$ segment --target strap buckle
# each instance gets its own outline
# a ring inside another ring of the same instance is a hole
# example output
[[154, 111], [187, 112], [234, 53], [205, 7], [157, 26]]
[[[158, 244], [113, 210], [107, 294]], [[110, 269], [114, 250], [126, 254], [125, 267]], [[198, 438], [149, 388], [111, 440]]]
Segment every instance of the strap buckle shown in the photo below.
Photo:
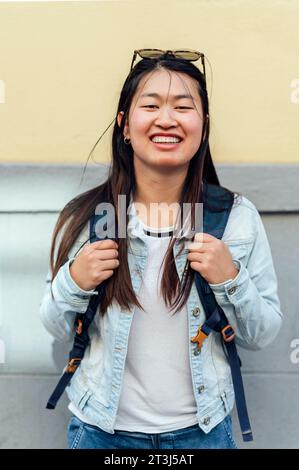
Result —
[[221, 333], [225, 342], [230, 342], [235, 338], [235, 334], [234, 330], [230, 324], [226, 326], [221, 330]]
[[198, 344], [198, 349], [201, 349], [202, 347], [203, 341], [209, 336], [203, 332], [202, 329], [202, 324], [198, 329], [197, 335], [195, 337], [191, 338], [191, 340], [193, 343], [197, 342]]
[[80, 358], [72, 358], [69, 362], [66, 368], [66, 372], [70, 373], [74, 373], [77, 369], [80, 364], [80, 363], [82, 359]]

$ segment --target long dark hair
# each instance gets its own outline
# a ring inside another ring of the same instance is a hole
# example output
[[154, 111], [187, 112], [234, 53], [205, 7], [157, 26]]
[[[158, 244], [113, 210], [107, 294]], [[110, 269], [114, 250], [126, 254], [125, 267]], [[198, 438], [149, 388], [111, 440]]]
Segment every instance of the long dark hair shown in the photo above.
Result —
[[[184, 73], [194, 79], [197, 83], [202, 105], [204, 120], [201, 143], [196, 153], [190, 161], [186, 177], [183, 186], [179, 203], [191, 203], [192, 207], [197, 202], [203, 202], [202, 186], [204, 182], [219, 186], [219, 180], [212, 159], [209, 146], [209, 106], [205, 78], [199, 69], [191, 63], [183, 59], [177, 59], [166, 54], [157, 59], [143, 59], [138, 62], [126, 78], [121, 92], [116, 115], [122, 110], [124, 114], [120, 127], [115, 117], [112, 140], [112, 159], [107, 180], [102, 184], [74, 198], [64, 207], [59, 216], [53, 233], [50, 257], [50, 263], [52, 274], [52, 282], [60, 268], [66, 261], [69, 251], [95, 211], [96, 206], [102, 201], [113, 204], [117, 218], [118, 200], [118, 194], [126, 195], [127, 207], [131, 196], [135, 190], [135, 179], [133, 161], [133, 147], [125, 144], [123, 138], [123, 133], [125, 122], [128, 117], [131, 104], [139, 83], [143, 77], [156, 69], [161, 68], [171, 71]], [[118, 247], [120, 264], [112, 276], [108, 279], [104, 297], [101, 302], [100, 310], [103, 315], [113, 300], [117, 301], [121, 307], [130, 310], [134, 305], [142, 308], [133, 290], [127, 258], [128, 247], [126, 238], [118, 238]], [[175, 238], [171, 238], [169, 246], [164, 259], [164, 269], [161, 282], [161, 293], [167, 306], [176, 312], [181, 309], [186, 302], [193, 282], [194, 274], [187, 261], [182, 283], [179, 278], [176, 269], [173, 253]], [[54, 261], [55, 246], [57, 237], [63, 227], [64, 232], [58, 248], [56, 260]]]

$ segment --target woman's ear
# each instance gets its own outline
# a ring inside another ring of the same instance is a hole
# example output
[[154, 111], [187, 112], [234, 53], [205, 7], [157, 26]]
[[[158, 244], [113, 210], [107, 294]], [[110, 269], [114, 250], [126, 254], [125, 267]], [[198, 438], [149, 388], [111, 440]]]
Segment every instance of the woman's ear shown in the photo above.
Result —
[[117, 116], [117, 120], [119, 128], [121, 125], [121, 123], [124, 113], [123, 111], [120, 111]]
[[[120, 111], [117, 116], [118, 127], [119, 126], [120, 128], [124, 114], [124, 112], [122, 111]], [[128, 129], [128, 125], [126, 120], [124, 127], [124, 135], [126, 135], [126, 137], [128, 137], [127, 133]]]

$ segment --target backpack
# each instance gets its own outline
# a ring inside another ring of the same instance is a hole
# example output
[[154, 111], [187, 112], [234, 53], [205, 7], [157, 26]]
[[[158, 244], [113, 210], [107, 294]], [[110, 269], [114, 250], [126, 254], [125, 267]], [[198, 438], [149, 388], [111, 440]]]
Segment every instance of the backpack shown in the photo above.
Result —
[[[241, 372], [241, 364], [236, 347], [234, 330], [229, 323], [223, 310], [217, 302], [211, 288], [206, 280], [198, 272], [194, 271], [194, 279], [198, 294], [206, 314], [206, 320], [199, 328], [196, 336], [190, 339], [196, 344], [199, 352], [203, 343], [212, 330], [221, 334], [222, 342], [225, 347], [231, 371], [236, 403], [237, 410], [243, 441], [252, 441], [253, 437], [248, 415]], [[91, 298], [85, 314], [77, 314], [75, 320], [75, 333], [73, 347], [69, 354], [69, 362], [46, 406], [47, 409], [54, 409], [58, 401], [80, 364], [90, 340], [88, 333], [88, 329], [96, 313], [101, 299], [105, 292], [106, 280], [95, 289], [99, 292]], [[203, 190], [203, 231], [219, 239], [222, 238], [234, 201], [233, 195], [226, 189], [220, 186], [204, 183]], [[98, 216], [94, 215], [90, 220], [90, 242], [99, 240], [95, 233], [95, 226]]]

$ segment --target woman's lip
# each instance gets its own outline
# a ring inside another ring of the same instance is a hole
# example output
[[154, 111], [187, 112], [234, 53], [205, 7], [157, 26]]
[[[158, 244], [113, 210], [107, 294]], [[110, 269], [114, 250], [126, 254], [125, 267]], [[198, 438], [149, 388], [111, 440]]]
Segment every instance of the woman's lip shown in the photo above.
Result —
[[167, 151], [168, 150], [172, 150], [176, 148], [181, 142], [173, 143], [159, 143], [151, 141], [157, 148], [163, 150]]
[[158, 149], [165, 150], [171, 150], [176, 148], [182, 141], [173, 143], [169, 143], [153, 142], [150, 138], [150, 140]]

